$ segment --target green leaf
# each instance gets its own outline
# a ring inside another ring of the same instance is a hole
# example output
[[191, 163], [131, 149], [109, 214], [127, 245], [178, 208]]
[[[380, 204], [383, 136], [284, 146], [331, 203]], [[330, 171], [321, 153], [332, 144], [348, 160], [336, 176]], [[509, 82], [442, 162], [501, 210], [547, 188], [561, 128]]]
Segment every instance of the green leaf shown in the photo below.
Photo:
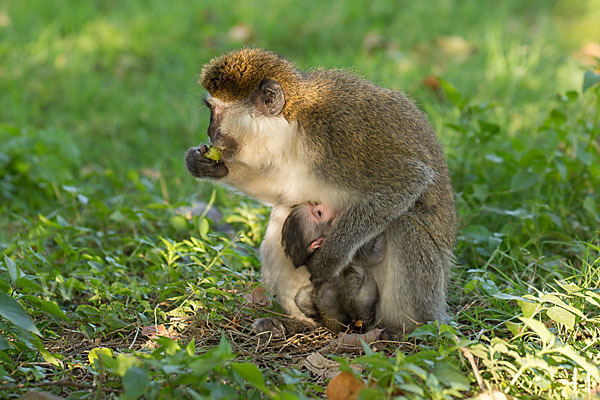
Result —
[[465, 391], [469, 390], [469, 381], [461, 371], [458, 367], [447, 361], [441, 361], [436, 364], [434, 370], [434, 374], [446, 385], [457, 390]]
[[136, 399], [143, 395], [149, 386], [150, 381], [148, 375], [146, 371], [136, 366], [132, 366], [134, 367], [129, 368], [123, 377], [122, 382], [124, 390], [124, 394], [127, 399]]
[[263, 375], [259, 368], [254, 365], [250, 363], [232, 363], [231, 365], [234, 371], [242, 377], [246, 381], [254, 387], [259, 389], [266, 393], [267, 390], [264, 381]]
[[1, 334], [0, 336], [0, 351], [8, 350], [9, 348], [8, 342]]
[[70, 321], [70, 320], [64, 313], [57, 304], [57, 303], [51, 300], [42, 300], [39, 306], [40, 309], [45, 312], [59, 319], [61, 319], [65, 321]]
[[562, 345], [564, 346], [557, 347], [556, 350], [559, 353], [569, 358], [576, 363], [587, 372], [587, 374], [593, 378], [596, 382], [600, 381], [600, 369], [595, 365], [585, 359], [584, 357], [577, 353], [575, 351], [571, 346], [567, 345]]
[[490, 231], [484, 226], [480, 225], [469, 225], [464, 228], [460, 231], [465, 237], [476, 243], [480, 243], [484, 242], [487, 243], [491, 235]]
[[6, 255], [4, 255], [4, 260], [8, 270], [11, 281], [13, 285], [15, 284], [18, 277], [18, 273], [16, 265], [14, 261]]
[[582, 92], [585, 92], [586, 90], [600, 82], [600, 74], [596, 74], [595, 72], [591, 70], [587, 70], [584, 74], [583, 84], [582, 88]]
[[454, 105], [458, 108], [462, 109], [464, 105], [463, 98], [456, 88], [451, 84], [443, 79], [439, 78], [438, 79], [448, 99]]
[[557, 109], [553, 109], [550, 114], [550, 119], [557, 125], [562, 125], [567, 122], [567, 118], [566, 115], [559, 110]]
[[507, 327], [512, 334], [516, 336], [517, 335], [521, 332], [521, 329], [522, 325], [520, 324], [515, 323], [511, 321], [506, 321], [505, 323]]
[[486, 121], [480, 120], [478, 120], [479, 125], [480, 127], [480, 131], [483, 133], [487, 133], [491, 135], [494, 135], [500, 132], [501, 128], [498, 124], [492, 123]]
[[589, 196], [584, 199], [583, 205], [584, 209], [595, 219], [595, 221], [600, 223], [600, 214], [597, 209], [596, 204], [592, 196]]
[[519, 171], [512, 177], [511, 182], [511, 190], [518, 191], [526, 189], [532, 186], [537, 182], [539, 177], [535, 174], [527, 171]]
[[37, 294], [44, 291], [43, 287], [38, 284], [28, 277], [25, 276], [17, 278], [15, 286], [23, 293], [33, 293]]
[[531, 318], [518, 318], [539, 336], [545, 346], [552, 344], [555, 340], [555, 337], [542, 322]]
[[188, 225], [188, 222], [183, 216], [177, 215], [170, 218], [170, 220], [171, 226], [177, 230], [183, 230], [187, 229]]
[[546, 294], [541, 297], [540, 301], [544, 302], [548, 302], [556, 305], [565, 309], [578, 316], [585, 319], [585, 315], [578, 309], [565, 303], [564, 301], [557, 296], [551, 293], [550, 294]]
[[15, 325], [25, 330], [40, 336], [41, 334], [23, 307], [15, 300], [11, 297], [1, 292], [0, 293], [0, 315]]
[[563, 308], [556, 306], [552, 307], [545, 311], [549, 318], [556, 322], [565, 326], [569, 329], [572, 330], [575, 324], [575, 316], [571, 313]]
[[113, 358], [113, 353], [112, 349], [108, 348], [95, 348], [90, 351], [88, 356], [88, 360], [93, 367], [98, 370], [100, 367], [100, 362], [98, 361], [102, 356], [103, 365], [105, 368], [104, 361], [108, 358]]
[[518, 300], [517, 302], [521, 308], [524, 317], [527, 318], [532, 318], [537, 312], [540, 308], [540, 304], [524, 300]]

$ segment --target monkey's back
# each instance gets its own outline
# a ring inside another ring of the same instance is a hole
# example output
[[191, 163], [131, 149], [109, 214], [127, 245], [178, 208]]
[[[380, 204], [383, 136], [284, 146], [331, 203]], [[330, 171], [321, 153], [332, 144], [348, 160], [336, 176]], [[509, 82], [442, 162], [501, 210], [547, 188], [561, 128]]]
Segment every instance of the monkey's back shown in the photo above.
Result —
[[385, 192], [405, 182], [420, 178], [419, 171], [403, 168], [408, 160], [416, 160], [435, 170], [434, 182], [409, 211], [409, 215], [420, 220], [435, 239], [436, 243], [448, 249], [453, 249], [456, 226], [456, 218], [453, 192], [445, 157], [432, 127], [413, 101], [401, 92], [381, 87], [345, 71], [320, 69], [305, 73], [302, 90], [306, 102], [297, 117], [304, 134], [311, 145], [318, 149], [316, 153], [325, 155], [318, 161], [317, 172], [324, 181], [332, 180], [334, 184], [348, 185], [348, 189], [360, 192]]

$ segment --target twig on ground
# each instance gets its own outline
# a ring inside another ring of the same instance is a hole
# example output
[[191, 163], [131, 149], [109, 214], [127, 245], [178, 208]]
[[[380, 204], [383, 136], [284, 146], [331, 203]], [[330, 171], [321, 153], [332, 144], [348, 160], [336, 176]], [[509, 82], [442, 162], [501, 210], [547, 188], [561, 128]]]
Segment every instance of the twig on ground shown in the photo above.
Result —
[[463, 355], [469, 362], [471, 366], [478, 384], [478, 385], [482, 391], [486, 390], [482, 377], [475, 362], [473, 354], [472, 354], [468, 348], [464, 347], [460, 347], [461, 350]]

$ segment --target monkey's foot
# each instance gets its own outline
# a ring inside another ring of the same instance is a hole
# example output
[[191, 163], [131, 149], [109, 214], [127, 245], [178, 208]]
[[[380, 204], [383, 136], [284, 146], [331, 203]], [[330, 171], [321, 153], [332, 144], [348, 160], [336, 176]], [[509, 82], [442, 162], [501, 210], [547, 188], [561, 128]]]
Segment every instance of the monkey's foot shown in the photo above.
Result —
[[280, 338], [284, 337], [286, 333], [291, 334], [312, 331], [318, 326], [313, 321], [296, 319], [292, 317], [286, 318], [279, 318], [271, 317], [269, 318], [261, 318], [257, 320], [252, 324], [252, 328], [255, 333], [262, 336], [270, 336], [272, 338]]
[[256, 320], [252, 325], [252, 329], [256, 334], [268, 336], [269, 332], [272, 337], [277, 338], [284, 337], [286, 330], [281, 320], [277, 318], [272, 317], [270, 318], [261, 318]]

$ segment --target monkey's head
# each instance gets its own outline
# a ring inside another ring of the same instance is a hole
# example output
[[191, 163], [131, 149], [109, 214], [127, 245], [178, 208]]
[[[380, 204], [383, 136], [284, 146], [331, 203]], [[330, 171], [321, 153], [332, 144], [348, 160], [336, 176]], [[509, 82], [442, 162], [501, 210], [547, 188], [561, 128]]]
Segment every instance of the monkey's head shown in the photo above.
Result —
[[285, 221], [282, 228], [282, 246], [286, 255], [291, 259], [295, 267], [297, 268], [305, 264], [309, 258], [316, 250], [320, 248], [332, 225], [335, 221], [336, 215], [331, 207], [321, 204], [306, 203], [294, 206]]
[[281, 148], [288, 147], [286, 141], [293, 137], [295, 132], [289, 110], [294, 108], [294, 104], [300, 96], [298, 88], [302, 75], [291, 62], [276, 54], [265, 50], [244, 48], [227, 53], [213, 59], [203, 67], [199, 82], [209, 92], [204, 101], [211, 113], [210, 122], [207, 133], [213, 146], [220, 148], [225, 162], [234, 158], [243, 162], [261, 152], [265, 148], [276, 154], [281, 152]]

